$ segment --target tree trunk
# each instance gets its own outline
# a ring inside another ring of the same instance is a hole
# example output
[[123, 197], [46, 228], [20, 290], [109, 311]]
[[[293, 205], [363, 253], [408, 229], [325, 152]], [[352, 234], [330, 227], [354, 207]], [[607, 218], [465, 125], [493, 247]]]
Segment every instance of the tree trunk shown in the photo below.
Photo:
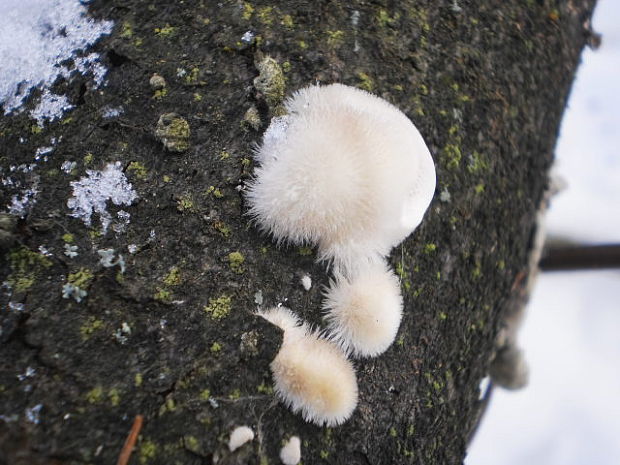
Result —
[[[588, 25], [594, 1], [391, 1], [237, 2], [108, 0], [90, 4], [93, 16], [115, 20], [115, 31], [96, 45], [109, 69], [106, 86], [94, 91], [83, 77], [59, 84], [76, 108], [63, 119], [35, 132], [26, 112], [0, 118], [2, 165], [6, 167], [31, 162], [33, 152], [55, 136], [58, 142], [48, 162], [38, 168], [39, 192], [32, 210], [16, 224], [4, 218], [2, 280], [6, 282], [3, 294], [0, 375], [0, 458], [4, 463], [115, 464], [137, 414], [145, 420], [129, 464], [277, 463], [282, 441], [295, 434], [301, 438], [303, 464], [461, 464], [481, 406], [478, 383], [485, 377], [505, 307], [520, 292], [539, 203], [545, 190], [560, 119], [582, 47], [591, 33]], [[438, 183], [435, 198], [421, 226], [389, 259], [401, 277], [406, 310], [395, 344], [381, 357], [355, 362], [360, 390], [359, 405], [352, 418], [339, 428], [321, 428], [304, 422], [274, 398], [269, 364], [279, 350], [281, 332], [253, 314], [257, 306], [286, 305], [314, 324], [321, 325], [322, 290], [331, 276], [308, 248], [277, 246], [249, 222], [240, 189], [253, 171], [252, 150], [286, 94], [315, 82], [340, 82], [369, 90], [395, 104], [411, 118], [425, 138], [436, 163]], [[112, 223], [104, 234], [96, 214], [89, 228], [67, 207], [77, 182], [88, 178], [86, 170], [102, 171], [117, 160], [138, 197], [124, 205], [106, 204]], [[256, 439], [231, 454], [226, 446], [231, 430], [244, 424], [256, 431]], [[312, 288], [306, 292], [299, 282], [302, 273], [312, 276]], [[104, 117], [102, 110], [121, 107], [122, 115]], [[68, 174], [60, 168], [66, 160], [78, 162]], [[164, 83], [149, 82], [154, 73], [166, 79]], [[130, 222], [124, 225], [119, 211], [130, 213]], [[186, 149], [184, 120], [191, 131]], [[263, 66], [268, 55], [278, 66]]]

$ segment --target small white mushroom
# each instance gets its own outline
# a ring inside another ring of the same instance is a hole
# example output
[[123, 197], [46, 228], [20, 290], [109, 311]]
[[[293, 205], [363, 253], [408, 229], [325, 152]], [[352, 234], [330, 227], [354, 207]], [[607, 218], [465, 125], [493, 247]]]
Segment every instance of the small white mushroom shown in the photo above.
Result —
[[346, 351], [351, 351], [355, 356], [372, 357], [380, 355], [391, 345], [395, 338], [401, 321], [403, 302], [398, 279], [382, 260], [357, 271], [353, 277], [347, 278], [340, 276], [335, 279], [326, 293], [326, 298], [323, 306], [329, 331], [333, 339]]
[[312, 280], [310, 276], [306, 274], [305, 274], [300, 278], [300, 282], [305, 291], [309, 291], [311, 289], [312, 285]]
[[419, 132], [406, 115], [386, 101], [362, 90], [338, 84], [325, 86], [312, 86], [300, 90], [286, 101], [287, 116], [273, 118], [255, 157], [260, 164], [247, 191], [250, 213], [262, 229], [272, 234], [277, 242], [318, 245], [320, 259], [333, 261], [337, 267], [347, 271], [368, 259], [384, 256], [418, 226], [433, 196], [436, 179], [433, 160]]
[[254, 433], [250, 427], [244, 425], [235, 428], [231, 433], [228, 444], [229, 450], [232, 452], [247, 442], [254, 440]]
[[287, 307], [276, 307], [257, 314], [284, 330], [282, 346], [270, 366], [273, 374], [276, 394], [294, 413], [301, 412], [303, 419], [321, 426], [332, 426], [341, 424], [351, 416], [357, 404], [358, 390], [355, 372], [351, 363], [337, 345], [321, 337], [315, 332], [311, 331], [307, 324], [302, 324], [299, 320]]
[[282, 448], [279, 455], [281, 460], [284, 465], [296, 465], [300, 462], [301, 458], [301, 443], [300, 438], [296, 436], [292, 436], [286, 443]]

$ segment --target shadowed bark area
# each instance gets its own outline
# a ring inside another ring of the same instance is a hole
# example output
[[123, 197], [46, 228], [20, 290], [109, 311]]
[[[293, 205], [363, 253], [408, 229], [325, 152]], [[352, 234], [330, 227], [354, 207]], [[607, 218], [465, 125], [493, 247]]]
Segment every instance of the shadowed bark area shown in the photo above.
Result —
[[[283, 439], [295, 434], [301, 438], [303, 464], [460, 464], [481, 406], [478, 385], [487, 372], [504, 307], [521, 288], [536, 210], [545, 188], [560, 119], [581, 49], [592, 32], [587, 28], [594, 1], [437, 1], [193, 2], [110, 0], [91, 3], [92, 15], [116, 21], [115, 32], [95, 45], [109, 68], [106, 87], [94, 91], [84, 77], [56, 83], [56, 91], [66, 93], [77, 108], [39, 132], [26, 112], [0, 118], [2, 166], [30, 163], [35, 150], [57, 137], [54, 153], [37, 170], [39, 194], [32, 210], [16, 224], [3, 220], [1, 280], [8, 282], [2, 291], [0, 381], [0, 460], [4, 463], [115, 464], [136, 415], [145, 420], [130, 464], [276, 464]], [[436, 162], [438, 185], [435, 198], [421, 226], [389, 259], [402, 279], [405, 313], [395, 345], [379, 358], [355, 362], [360, 390], [359, 406], [350, 420], [336, 429], [309, 425], [278, 403], [272, 392], [269, 367], [282, 339], [279, 331], [252, 314], [261, 298], [265, 306], [283, 303], [314, 324], [320, 324], [321, 290], [330, 277], [324, 265], [315, 264], [312, 249], [277, 246], [249, 223], [240, 190], [252, 171], [251, 151], [287, 93], [316, 82], [340, 82], [369, 90], [395, 104], [413, 120], [425, 138]], [[107, 205], [117, 227], [103, 233], [96, 214], [90, 227], [69, 215], [70, 183], [118, 161], [139, 198], [129, 206]], [[247, 424], [256, 432], [255, 440], [231, 454], [225, 445], [234, 426]], [[126, 268], [102, 265], [99, 249], [123, 255]], [[88, 292], [81, 302], [61, 296], [68, 281]], [[307, 293], [298, 282], [302, 272], [311, 275], [313, 286]], [[129, 212], [131, 221], [122, 229], [117, 211]], [[165, 78], [166, 87], [150, 85], [153, 73]], [[184, 120], [190, 128], [188, 149], [174, 153], [186, 142]], [[120, 116], [105, 117], [105, 108], [122, 108]], [[77, 246], [78, 256], [66, 256], [65, 245]], [[66, 160], [77, 162], [68, 174], [60, 168]], [[168, 130], [168, 149], [162, 143], [162, 130]], [[12, 192], [2, 194], [5, 206]]]

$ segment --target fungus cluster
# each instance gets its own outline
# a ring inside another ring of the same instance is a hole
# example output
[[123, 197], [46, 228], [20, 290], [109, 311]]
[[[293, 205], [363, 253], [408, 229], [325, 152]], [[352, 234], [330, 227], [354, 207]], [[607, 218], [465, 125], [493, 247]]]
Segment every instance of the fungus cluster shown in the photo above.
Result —
[[421, 135], [406, 115], [386, 101], [365, 91], [339, 84], [312, 86], [299, 90], [285, 102], [286, 116], [274, 117], [254, 155], [259, 164], [247, 190], [249, 212], [260, 229], [270, 234], [277, 242], [317, 246], [319, 259], [332, 266], [334, 276], [326, 292], [323, 307], [327, 336], [323, 337], [303, 323], [288, 309], [276, 308], [259, 314], [284, 330], [283, 345], [271, 365], [278, 397], [295, 412], [300, 411], [305, 420], [320, 424], [337, 425], [349, 418], [357, 403], [357, 386], [354, 369], [346, 356], [375, 357], [384, 352], [394, 341], [401, 321], [403, 302], [398, 279], [387, 263], [386, 256], [419, 225], [433, 197], [436, 182], [434, 163]]

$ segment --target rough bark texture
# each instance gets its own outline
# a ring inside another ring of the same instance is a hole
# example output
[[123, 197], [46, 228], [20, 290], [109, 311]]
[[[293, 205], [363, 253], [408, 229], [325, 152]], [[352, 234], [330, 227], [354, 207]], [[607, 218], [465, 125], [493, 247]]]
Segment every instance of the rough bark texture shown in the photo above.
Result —
[[[387, 1], [239, 2], [110, 0], [91, 3], [91, 14], [116, 21], [115, 33], [96, 44], [109, 68], [106, 87], [92, 91], [83, 77], [55, 84], [77, 107], [63, 119], [38, 132], [26, 113], [0, 118], [2, 166], [30, 163], [35, 149], [61, 137], [50, 160], [38, 167], [40, 193], [33, 208], [3, 243], [2, 279], [13, 285], [2, 292], [0, 379], [0, 461], [7, 463], [114, 464], [137, 413], [146, 418], [131, 464], [277, 463], [282, 440], [293, 434], [301, 436], [303, 464], [460, 464], [480, 407], [478, 382], [485, 376], [505, 304], [520, 284], [538, 203], [545, 187], [560, 118], [582, 47], [586, 41], [593, 1]], [[370, 90], [394, 103], [413, 119], [431, 148], [438, 172], [437, 194], [420, 228], [392, 254], [391, 262], [401, 276], [406, 310], [396, 343], [380, 358], [356, 362], [361, 400], [352, 418], [340, 428], [321, 428], [308, 424], [278, 403], [272, 394], [269, 366], [280, 344], [280, 332], [253, 315], [256, 293], [261, 290], [264, 306], [282, 302], [313, 323], [320, 324], [321, 289], [330, 276], [307, 248], [277, 247], [249, 223], [238, 187], [252, 172], [251, 150], [278, 107], [283, 89], [286, 93], [315, 82], [341, 82]], [[69, 214], [70, 182], [119, 160], [140, 198], [127, 208], [132, 220], [124, 232], [103, 234], [95, 216], [90, 230]], [[168, 152], [154, 133], [160, 115], [172, 112], [183, 117], [191, 129], [189, 150], [181, 153]], [[225, 445], [231, 429], [245, 423], [257, 431], [257, 439], [230, 455]], [[286, 80], [278, 82], [278, 68], [259, 93], [254, 85], [258, 64], [268, 55], [275, 59]], [[62, 286], [81, 269], [88, 294], [81, 303], [62, 298]], [[101, 266], [97, 251], [108, 247], [123, 254], [127, 268]], [[148, 83], [154, 72], [164, 77], [168, 87], [157, 93]], [[310, 273], [314, 284], [308, 293], [299, 284], [299, 273]], [[122, 116], [103, 118], [103, 107], [123, 107]], [[79, 256], [70, 259], [63, 252], [67, 241], [79, 247]], [[69, 175], [59, 169], [65, 159], [78, 162]], [[257, 35], [249, 45], [240, 39], [248, 29]], [[25, 414], [40, 403], [39, 422]], [[255, 105], [260, 121], [244, 116]], [[24, 304], [23, 310], [7, 309], [8, 302]], [[39, 253], [40, 245], [53, 253], [47, 258]]]

